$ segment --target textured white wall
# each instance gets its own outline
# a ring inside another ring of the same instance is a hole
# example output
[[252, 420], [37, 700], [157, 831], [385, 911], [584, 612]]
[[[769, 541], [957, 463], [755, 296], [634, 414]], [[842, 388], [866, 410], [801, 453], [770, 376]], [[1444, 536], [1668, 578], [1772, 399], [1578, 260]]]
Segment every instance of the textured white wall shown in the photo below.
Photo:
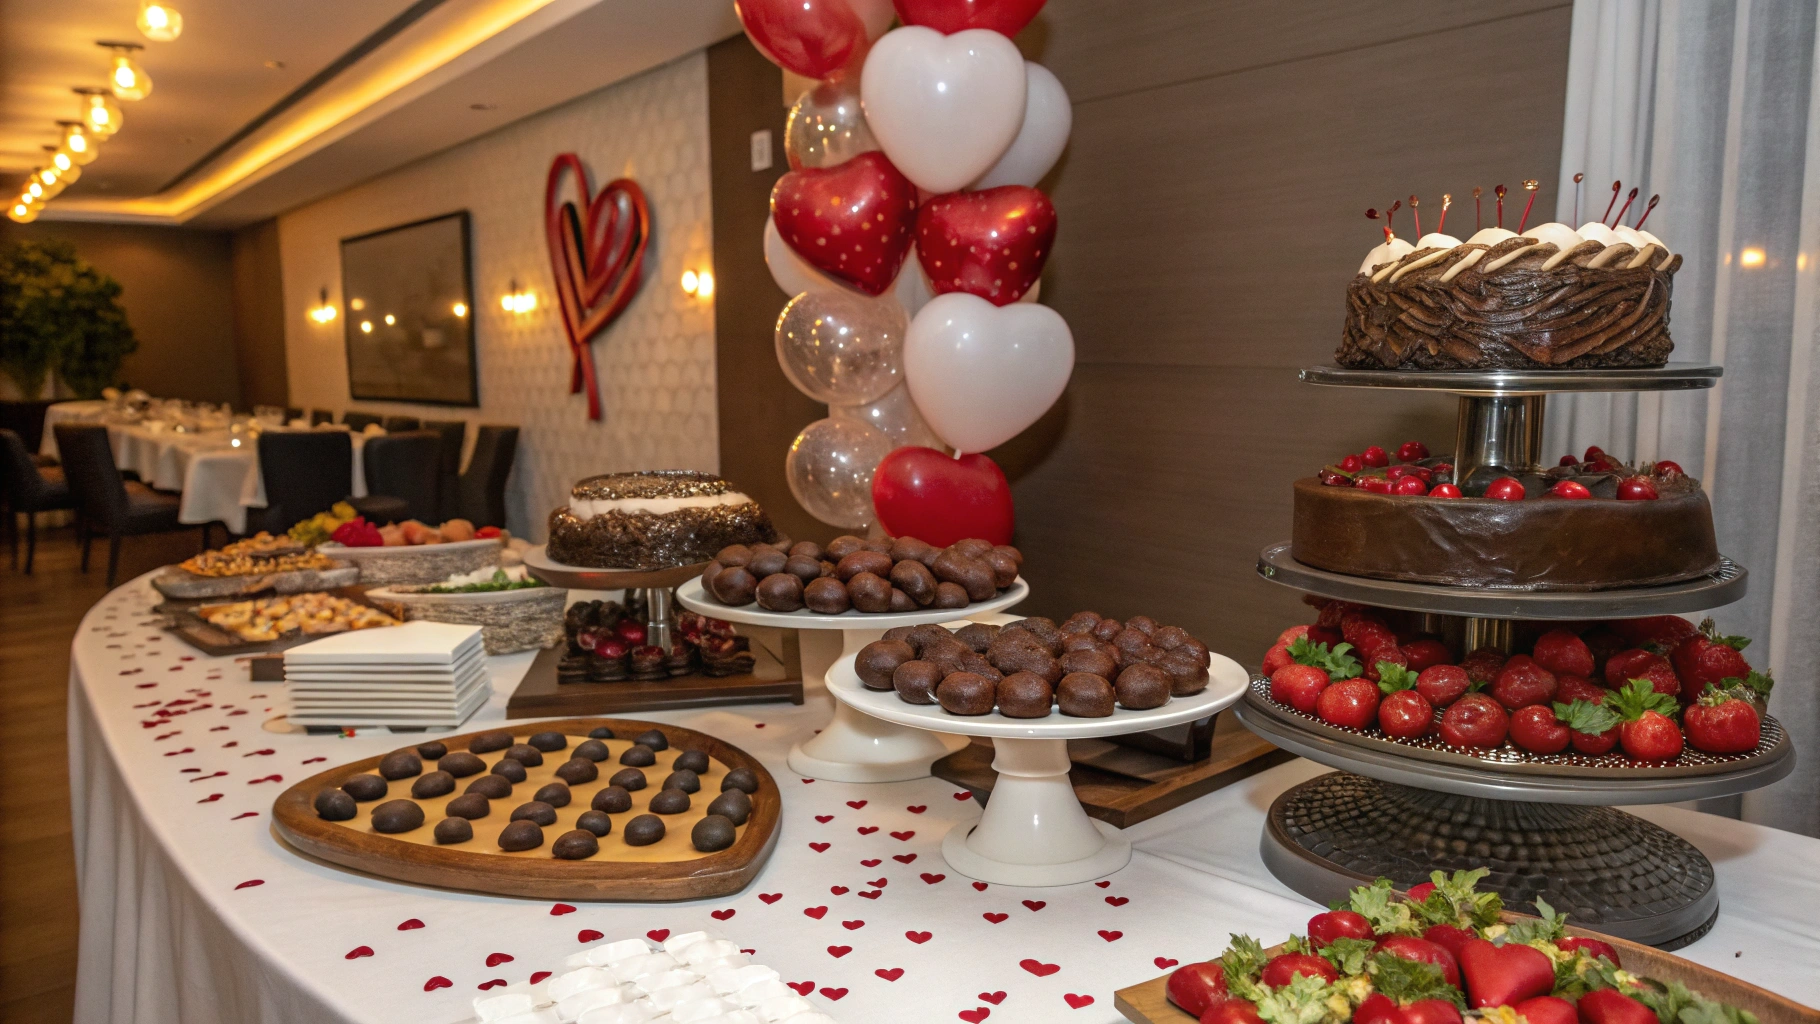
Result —
[[[607, 471], [655, 468], [718, 469], [713, 305], [684, 294], [678, 282], [684, 270], [709, 268], [712, 242], [708, 158], [706, 57], [700, 52], [289, 213], [279, 219], [285, 298], [290, 405], [337, 410], [356, 405], [363, 410], [521, 426], [517, 463], [508, 490], [509, 525], [514, 532], [542, 541], [548, 515], [578, 478]], [[342, 330], [347, 312], [326, 326], [306, 316], [324, 286], [340, 306], [339, 239], [462, 209], [469, 210], [480, 400], [478, 409], [350, 401]], [[585, 395], [567, 394], [571, 358], [556, 302], [542, 225], [545, 180], [552, 158], [568, 150], [580, 155], [595, 188], [621, 175], [635, 179], [648, 195], [654, 224], [645, 282], [637, 298], [593, 344], [603, 407], [602, 422], [587, 420]], [[528, 316], [506, 313], [499, 304], [514, 279], [537, 293], [539, 307]]]

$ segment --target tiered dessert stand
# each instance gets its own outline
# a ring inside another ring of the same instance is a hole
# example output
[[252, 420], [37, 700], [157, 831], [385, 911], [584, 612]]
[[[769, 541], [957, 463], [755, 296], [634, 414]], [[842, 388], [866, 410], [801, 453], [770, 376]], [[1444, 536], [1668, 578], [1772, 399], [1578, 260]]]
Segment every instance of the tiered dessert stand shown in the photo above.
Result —
[[[862, 713], [843, 701], [837, 701], [833, 718], [813, 739], [792, 746], [787, 764], [804, 777], [844, 782], [865, 783], [895, 782], [929, 777], [932, 762], [966, 746], [964, 737], [915, 728]], [[914, 612], [874, 614], [852, 611], [830, 616], [805, 610], [787, 613], [769, 611], [753, 605], [731, 607], [710, 599], [703, 590], [698, 574], [677, 588], [677, 600], [690, 610], [733, 623], [801, 631], [801, 662], [805, 681], [825, 677], [831, 665], [842, 656], [850, 656], [891, 628], [955, 621], [1011, 607], [1028, 597], [1029, 585], [1021, 579], [989, 601], [973, 603], [962, 609], [931, 609]]]
[[522, 558], [527, 572], [548, 585], [575, 590], [607, 591], [612, 590], [639, 591], [645, 599], [649, 613], [646, 642], [668, 650], [675, 622], [671, 599], [672, 588], [701, 573], [707, 563], [656, 570], [601, 569], [574, 566], [556, 562], [549, 557], [545, 545], [536, 545], [526, 550]]
[[[1677, 949], [1705, 934], [1719, 910], [1712, 866], [1691, 843], [1613, 806], [1722, 797], [1766, 786], [1793, 771], [1793, 751], [1777, 721], [1765, 717], [1763, 745], [1746, 758], [1711, 759], [1690, 752], [1668, 767], [1603, 768], [1569, 754], [1539, 759], [1506, 750], [1485, 758], [1450, 751], [1444, 744], [1409, 745], [1328, 726], [1271, 702], [1266, 681], [1257, 678], [1235, 711], [1246, 726], [1281, 747], [1341, 770], [1291, 788], [1272, 804], [1261, 844], [1263, 859], [1281, 882], [1325, 904], [1361, 882], [1385, 874], [1403, 887], [1426, 881], [1430, 871], [1491, 867], [1489, 883], [1513, 906], [1544, 898], [1579, 924], [1642, 943]], [[1464, 636], [1463, 648], [1511, 647], [1514, 620], [1588, 620], [1693, 612], [1735, 602], [1745, 594], [1746, 570], [1727, 559], [1709, 576], [1671, 585], [1559, 594], [1395, 582], [1322, 571], [1297, 562], [1284, 542], [1261, 552], [1257, 572], [1269, 580], [1324, 597], [1424, 613], [1432, 632]], [[1460, 396], [1454, 473], [1463, 484], [1539, 469], [1546, 396], [1552, 393], [1709, 389], [1722, 373], [1719, 367], [1672, 364], [1662, 368], [1532, 372], [1517, 370], [1414, 372], [1311, 368], [1300, 379], [1316, 385], [1438, 391]]]

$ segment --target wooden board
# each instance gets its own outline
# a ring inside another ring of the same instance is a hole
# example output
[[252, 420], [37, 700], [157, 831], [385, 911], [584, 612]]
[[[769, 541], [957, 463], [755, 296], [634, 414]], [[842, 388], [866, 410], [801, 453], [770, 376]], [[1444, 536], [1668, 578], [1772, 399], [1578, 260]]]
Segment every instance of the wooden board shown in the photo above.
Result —
[[[1209, 755], [1204, 759], [1187, 763], [1166, 756], [1101, 740], [1070, 740], [1071, 782], [1088, 815], [1123, 829], [1294, 757], [1244, 729], [1233, 716], [1219, 714], [1216, 721]], [[932, 775], [968, 789], [983, 802], [998, 778], [991, 766], [994, 751], [990, 740], [976, 738], [966, 747], [933, 763]]]
[[762, 664], [769, 661], [771, 670], [763, 676], [751, 673], [722, 677], [691, 675], [656, 681], [639, 681], [559, 683], [556, 668], [565, 648], [561, 645], [540, 651], [507, 703], [508, 720], [558, 715], [619, 714], [687, 708], [782, 702], [800, 705], [804, 700], [796, 632], [779, 630], [781, 659], [771, 659], [763, 646], [755, 642], [752, 649]]
[[[361, 816], [348, 823], [323, 821], [311, 805], [319, 790], [336, 787], [354, 775], [376, 771], [380, 756], [333, 768], [290, 787], [274, 802], [274, 828], [282, 839], [304, 853], [349, 868], [400, 881], [493, 894], [568, 900], [668, 901], [718, 897], [738, 892], [751, 882], [776, 844], [782, 794], [762, 764], [743, 750], [705, 734], [678, 726], [617, 718], [573, 718], [511, 729], [519, 743], [537, 731], [556, 731], [571, 736], [571, 747], [595, 727], [608, 726], [622, 739], [607, 742], [618, 756], [627, 739], [654, 728], [665, 735], [671, 747], [646, 774], [663, 773], [678, 751], [702, 750], [716, 763], [694, 800], [697, 810], [719, 793], [719, 779], [730, 769], [749, 768], [759, 780], [752, 813], [730, 849], [702, 855], [689, 848], [685, 825], [701, 817], [697, 812], [673, 817], [679, 821], [662, 842], [652, 847], [628, 847], [619, 836], [625, 821], [642, 812], [663, 777], [657, 774], [650, 787], [634, 793], [633, 810], [613, 815], [615, 829], [601, 840], [601, 853], [586, 860], [556, 860], [549, 847], [588, 805], [592, 795], [619, 767], [616, 756], [602, 763], [599, 782], [575, 787], [575, 802], [559, 810], [558, 824], [545, 830], [545, 844], [535, 850], [512, 854], [497, 850], [490, 840], [507, 822], [511, 808], [527, 800], [561, 760], [560, 751], [536, 769], [475, 828], [475, 839], [458, 846], [443, 847], [424, 841], [440, 817], [434, 810], [464, 789], [466, 780], [457, 780], [455, 794], [418, 801], [427, 806], [424, 826], [394, 837], [357, 827], [379, 802], [409, 795], [409, 780], [394, 781], [386, 798], [360, 804]], [[438, 738], [452, 751], [465, 750], [474, 733]], [[481, 755], [490, 762], [504, 752]]]

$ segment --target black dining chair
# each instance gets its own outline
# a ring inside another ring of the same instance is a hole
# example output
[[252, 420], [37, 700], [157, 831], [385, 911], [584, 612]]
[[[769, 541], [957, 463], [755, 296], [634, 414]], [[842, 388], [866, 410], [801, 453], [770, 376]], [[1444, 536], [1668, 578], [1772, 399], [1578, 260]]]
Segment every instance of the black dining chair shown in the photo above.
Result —
[[98, 425], [56, 424], [54, 430], [64, 473], [76, 505], [81, 546], [81, 571], [87, 573], [91, 538], [98, 532], [109, 536], [108, 587], [115, 586], [121, 545], [123, 537], [185, 530], [189, 528], [179, 522], [180, 496], [154, 490], [137, 481], [125, 480], [115, 465], [107, 429]]
[[317, 409], [311, 409], [309, 415], [309, 422], [312, 427], [321, 424], [334, 422], [334, 416], [333, 411]]
[[479, 425], [474, 452], [459, 479], [460, 505], [463, 515], [477, 526], [505, 526], [506, 514], [504, 492], [513, 464], [519, 431], [517, 426]]
[[383, 429], [390, 433], [401, 433], [420, 429], [420, 421], [417, 417], [403, 416], [385, 416], [381, 422]]
[[355, 432], [363, 432], [368, 425], [382, 424], [382, 418], [377, 415], [349, 410], [343, 414], [342, 422]]
[[330, 509], [336, 502], [347, 502], [372, 523], [383, 524], [407, 518], [403, 500], [369, 496], [355, 499], [349, 495], [352, 473], [352, 438], [346, 431], [264, 431], [258, 439], [259, 464], [265, 488], [267, 505], [259, 527], [272, 534], [282, 534], [296, 523]]
[[12, 562], [16, 568], [19, 564], [19, 531], [17, 517], [22, 513], [27, 519], [27, 537], [24, 574], [32, 575], [35, 559], [36, 531], [36, 512], [74, 508], [74, 501], [61, 466], [42, 466], [32, 456], [20, 434], [8, 429], [0, 429], [0, 500], [4, 501]]
[[440, 435], [430, 431], [404, 431], [366, 440], [362, 454], [364, 474], [369, 495], [379, 495], [402, 500], [406, 508], [406, 517], [432, 523], [438, 523], [439, 481], [439, 452], [442, 442]]
[[419, 429], [437, 433], [441, 439], [438, 463], [438, 520], [450, 519], [460, 516], [459, 495], [459, 478], [466, 426], [466, 421], [448, 421], [424, 420]]
[[286, 407], [285, 412], [285, 420], [287, 424], [304, 416], [304, 410], [299, 407]]

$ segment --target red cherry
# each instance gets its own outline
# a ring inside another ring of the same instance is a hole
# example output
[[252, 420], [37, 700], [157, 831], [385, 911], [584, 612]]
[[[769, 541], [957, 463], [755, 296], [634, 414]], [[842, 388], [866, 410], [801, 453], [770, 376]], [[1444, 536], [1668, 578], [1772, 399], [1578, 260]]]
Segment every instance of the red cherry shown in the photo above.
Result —
[[623, 640], [615, 638], [599, 639], [592, 652], [603, 659], [614, 660], [625, 657], [630, 649], [630, 645]]
[[1450, 499], [1462, 497], [1462, 493], [1458, 487], [1450, 483], [1436, 484], [1426, 495], [1433, 498], [1446, 498]]
[[1557, 465], [1564, 467], [1577, 465], [1578, 461], [1571, 455], [1563, 455]]
[[1319, 482], [1326, 486], [1340, 486], [1351, 487], [1355, 484], [1351, 476], [1331, 469], [1323, 468], [1318, 475]]
[[1385, 477], [1369, 476], [1359, 478], [1355, 486], [1360, 489], [1373, 493], [1382, 494], [1392, 494], [1392, 483]]
[[1353, 474], [1360, 472], [1365, 464], [1362, 456], [1355, 454], [1349, 454], [1339, 461], [1338, 468], [1343, 472]]
[[1586, 462], [1592, 462], [1597, 461], [1605, 457], [1605, 453], [1603, 449], [1597, 446], [1589, 446], [1585, 451], [1581, 461]]
[[1430, 453], [1426, 445], [1420, 441], [1408, 441], [1399, 446], [1397, 453], [1398, 462], [1409, 463], [1415, 462], [1429, 457]]
[[1374, 445], [1366, 448], [1363, 453], [1363, 458], [1365, 465], [1375, 468], [1383, 468], [1389, 465], [1389, 457], [1384, 448], [1380, 446]]
[[1519, 501], [1525, 497], [1525, 489], [1521, 482], [1511, 477], [1500, 477], [1489, 484], [1486, 489], [1484, 497], [1493, 499]]
[[1428, 487], [1418, 476], [1410, 475], [1399, 478], [1392, 487], [1392, 493], [1399, 495], [1414, 496], [1421, 496], [1427, 493]]
[[1432, 479], [1434, 473], [1426, 467], [1411, 465], [1397, 465], [1389, 468], [1386, 473], [1387, 478], [1394, 481], [1411, 476], [1419, 478], [1426, 483]]
[[1655, 475], [1666, 479], [1678, 476], [1684, 476], [1685, 472], [1678, 463], [1668, 460], [1659, 460], [1654, 467]]
[[1659, 496], [1658, 490], [1648, 478], [1639, 476], [1626, 478], [1619, 483], [1616, 496], [1621, 500], [1656, 500]]
[[1550, 494], [1558, 498], [1571, 499], [1584, 499], [1593, 497], [1590, 490], [1580, 483], [1572, 480], [1560, 480], [1550, 490]]
[[614, 632], [622, 639], [633, 645], [641, 644], [647, 639], [647, 631], [646, 626], [631, 619], [626, 619], [620, 621], [614, 628]]

